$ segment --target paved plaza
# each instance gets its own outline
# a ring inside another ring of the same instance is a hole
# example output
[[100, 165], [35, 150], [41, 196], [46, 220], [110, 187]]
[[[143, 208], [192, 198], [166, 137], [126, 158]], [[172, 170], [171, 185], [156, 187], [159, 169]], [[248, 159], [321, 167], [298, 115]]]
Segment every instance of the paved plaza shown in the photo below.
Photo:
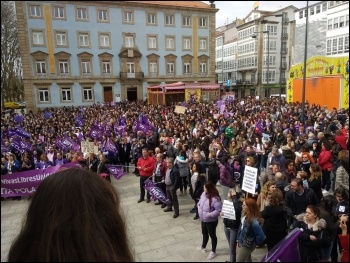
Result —
[[[149, 204], [145, 202], [137, 203], [139, 196], [139, 178], [132, 174], [127, 174], [119, 180], [112, 179], [112, 183], [120, 193], [122, 206], [124, 211], [128, 227], [129, 234], [136, 261], [141, 262], [151, 261], [154, 262], [207, 262], [211, 261], [218, 262], [224, 262], [229, 259], [228, 243], [225, 236], [224, 232], [222, 219], [219, 219], [219, 224], [217, 228], [218, 243], [217, 248], [217, 257], [212, 260], [206, 260], [209, 252], [205, 253], [196, 250], [197, 246], [201, 245], [202, 237], [200, 227], [200, 220], [193, 220], [194, 215], [189, 212], [194, 203], [189, 195], [183, 197], [179, 196], [180, 212], [180, 216], [174, 220], [173, 216], [173, 212], [163, 212], [160, 206], [156, 206], [152, 200]], [[23, 217], [28, 207], [29, 201], [24, 197], [21, 201], [13, 200], [12, 199], [1, 202], [1, 262], [7, 261], [7, 255], [12, 241], [19, 232]], [[256, 249], [253, 253], [253, 261], [260, 261], [267, 251], [265, 246], [265, 248]], [[211, 241], [209, 240], [207, 250], [211, 250]], [[220, 186], [218, 186], [219, 193], [221, 191]]]

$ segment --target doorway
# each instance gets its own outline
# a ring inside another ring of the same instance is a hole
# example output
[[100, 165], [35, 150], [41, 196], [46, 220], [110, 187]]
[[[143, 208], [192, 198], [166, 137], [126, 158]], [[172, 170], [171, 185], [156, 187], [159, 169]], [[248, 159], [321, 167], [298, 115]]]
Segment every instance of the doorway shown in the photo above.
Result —
[[112, 102], [113, 100], [112, 88], [111, 86], [107, 86], [103, 88], [104, 94], [104, 102]]
[[137, 87], [129, 87], [131, 88], [127, 88], [127, 100], [130, 101], [137, 101]]

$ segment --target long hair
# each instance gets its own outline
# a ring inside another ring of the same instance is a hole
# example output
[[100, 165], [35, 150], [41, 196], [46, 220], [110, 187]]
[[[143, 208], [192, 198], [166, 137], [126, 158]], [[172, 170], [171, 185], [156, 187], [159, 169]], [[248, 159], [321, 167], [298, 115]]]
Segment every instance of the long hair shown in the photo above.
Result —
[[267, 197], [269, 193], [269, 189], [272, 185], [276, 185], [276, 182], [274, 181], [267, 181], [263, 186], [262, 190], [261, 191], [262, 197], [265, 198]]
[[272, 190], [269, 200], [269, 204], [272, 206], [283, 206], [281, 207], [285, 208], [285, 204], [284, 202], [283, 195], [282, 191], [278, 188], [276, 188], [273, 192]]
[[255, 217], [259, 222], [260, 223], [262, 223], [262, 219], [261, 214], [256, 202], [253, 198], [249, 198], [244, 201], [247, 207], [247, 209], [244, 213], [247, 221], [250, 225]]
[[314, 179], [318, 179], [321, 180], [322, 176], [322, 172], [321, 167], [317, 164], [315, 163], [310, 165], [311, 171], [311, 175], [309, 179], [310, 182], [314, 180]]
[[26, 215], [21, 231], [10, 248], [8, 258], [9, 262], [27, 261], [52, 262], [74, 261], [79, 262], [93, 261], [100, 262], [133, 262], [133, 256], [129, 244], [125, 219], [121, 211], [119, 195], [111, 184], [94, 173], [81, 169], [64, 169], [44, 179], [33, 196]]
[[206, 191], [207, 189], [207, 195], [206, 193], [208, 200], [209, 198], [209, 207], [211, 207], [211, 204], [212, 198], [217, 198], [215, 199], [221, 200], [220, 194], [219, 193], [217, 189], [213, 183], [209, 182], [208, 181], [205, 185]]
[[349, 150], [341, 150], [338, 154], [338, 158], [340, 163], [344, 168], [349, 175]]

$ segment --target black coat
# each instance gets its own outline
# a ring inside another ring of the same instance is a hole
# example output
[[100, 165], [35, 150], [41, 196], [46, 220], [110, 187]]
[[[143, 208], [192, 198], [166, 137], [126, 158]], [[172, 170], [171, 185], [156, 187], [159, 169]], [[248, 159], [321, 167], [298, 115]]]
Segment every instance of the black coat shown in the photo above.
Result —
[[121, 164], [130, 163], [131, 160], [130, 159], [131, 144], [129, 143], [125, 143], [127, 144], [120, 144], [119, 147], [119, 159]]
[[280, 206], [269, 205], [264, 208], [261, 214], [264, 219], [264, 223], [263, 228], [266, 237], [265, 241], [269, 250], [270, 250], [280, 241], [287, 235], [287, 210]]
[[204, 175], [198, 175], [198, 176], [195, 188], [193, 192], [192, 199], [195, 200], [199, 200], [204, 190], [205, 189], [203, 189], [206, 182], [206, 179]]

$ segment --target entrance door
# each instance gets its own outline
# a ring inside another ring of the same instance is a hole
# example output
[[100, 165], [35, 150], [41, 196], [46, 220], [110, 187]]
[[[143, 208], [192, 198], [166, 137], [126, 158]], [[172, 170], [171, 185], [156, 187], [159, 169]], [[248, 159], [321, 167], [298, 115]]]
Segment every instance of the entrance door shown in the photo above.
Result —
[[112, 88], [111, 86], [107, 86], [103, 88], [104, 90], [104, 102], [112, 102], [113, 100]]
[[127, 100], [130, 101], [136, 101], [137, 99], [137, 87], [130, 87], [132, 88], [127, 88]]

